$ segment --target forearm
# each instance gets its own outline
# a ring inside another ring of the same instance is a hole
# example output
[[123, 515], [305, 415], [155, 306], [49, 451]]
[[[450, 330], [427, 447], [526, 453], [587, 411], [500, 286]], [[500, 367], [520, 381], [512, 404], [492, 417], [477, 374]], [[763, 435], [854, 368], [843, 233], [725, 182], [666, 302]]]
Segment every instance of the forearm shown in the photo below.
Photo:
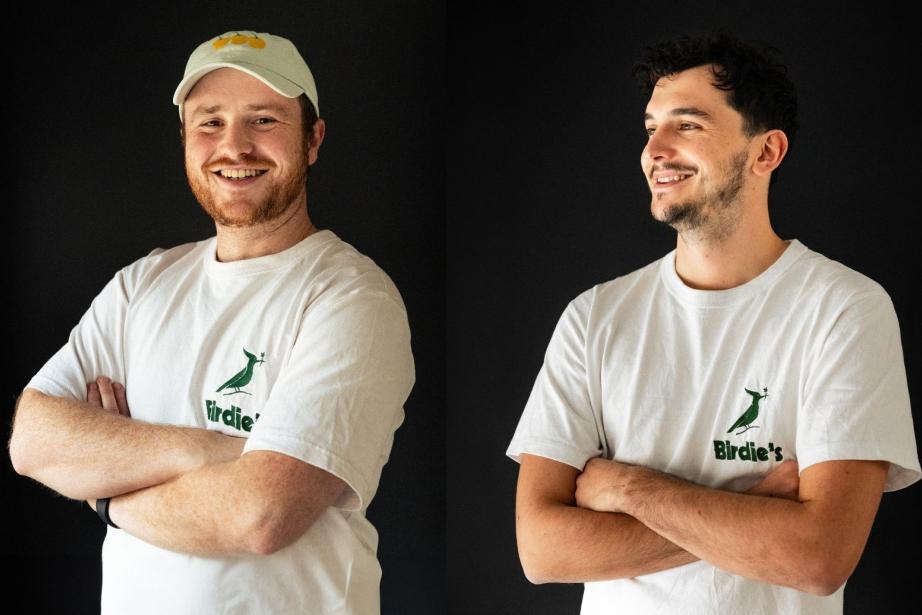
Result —
[[633, 577], [651, 573], [696, 561], [698, 558], [645, 526], [634, 518], [624, 514], [591, 511], [580, 507], [549, 503], [528, 515], [529, 519], [525, 524], [520, 518], [518, 531], [520, 557], [526, 574], [532, 582], [585, 582]]
[[110, 517], [119, 528], [144, 541], [162, 548], [202, 556], [238, 556], [258, 553], [264, 543], [255, 528], [259, 528], [258, 503], [253, 500], [251, 485], [242, 485], [237, 472], [237, 461], [215, 464], [189, 472], [167, 482], [112, 498], [109, 509]]
[[763, 582], [791, 587], [817, 594], [826, 594], [833, 590], [828, 583], [820, 580], [834, 575], [820, 568], [833, 559], [823, 552], [829, 548], [830, 528], [823, 528], [812, 518], [807, 504], [786, 499], [735, 493], [702, 487], [653, 470], [638, 468], [639, 478], [632, 480], [617, 508], [633, 516], [653, 531], [698, 557], [724, 570]]
[[16, 471], [40, 482], [65, 496], [80, 500], [116, 495], [158, 484], [206, 464], [239, 456], [242, 446], [229, 437], [203, 429], [168, 425], [149, 424], [97, 408], [86, 402], [33, 394], [24, 394], [18, 408], [10, 442], [10, 454]]

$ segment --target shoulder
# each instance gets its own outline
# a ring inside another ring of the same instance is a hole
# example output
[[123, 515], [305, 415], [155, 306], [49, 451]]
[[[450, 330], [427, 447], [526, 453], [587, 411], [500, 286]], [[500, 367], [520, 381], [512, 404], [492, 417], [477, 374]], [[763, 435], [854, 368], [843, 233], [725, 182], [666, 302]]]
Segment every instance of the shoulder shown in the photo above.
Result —
[[840, 347], [859, 344], [866, 349], [879, 343], [900, 344], [898, 317], [890, 296], [881, 284], [853, 268], [805, 247], [783, 282], [789, 288], [780, 298], [802, 314], [812, 346], [813, 357], [820, 358], [825, 348], [834, 351]]
[[304, 255], [304, 274], [309, 278], [313, 296], [317, 302], [330, 305], [351, 299], [364, 299], [377, 298], [392, 302], [405, 311], [402, 298], [393, 280], [375, 261], [329, 230], [318, 231], [321, 236], [313, 249]]
[[592, 313], [611, 312], [626, 304], [632, 305], [640, 301], [648, 301], [652, 291], [658, 283], [663, 260], [669, 257], [671, 253], [627, 273], [597, 284], [585, 290], [570, 301], [567, 307], [567, 311], [579, 314], [585, 319], [589, 318]]
[[123, 267], [116, 273], [115, 278], [127, 297], [133, 297], [140, 290], [149, 285], [165, 272], [176, 267], [199, 265], [202, 255], [213, 238], [199, 241], [186, 243], [169, 248], [158, 247], [153, 249], [146, 255], [138, 258]]
[[836, 319], [843, 314], [872, 311], [893, 312], [893, 305], [889, 294], [882, 285], [870, 277], [845, 264], [803, 246], [803, 251], [792, 266], [787, 278], [787, 284], [792, 285], [791, 299], [804, 309], [814, 311], [820, 320]]
[[645, 302], [649, 302], [659, 278], [662, 261], [667, 255], [646, 265], [622, 275], [597, 284], [583, 291], [569, 301], [558, 320], [557, 329], [558, 334], [568, 333], [577, 334], [584, 339], [593, 331], [616, 319], [624, 310], [632, 311]]

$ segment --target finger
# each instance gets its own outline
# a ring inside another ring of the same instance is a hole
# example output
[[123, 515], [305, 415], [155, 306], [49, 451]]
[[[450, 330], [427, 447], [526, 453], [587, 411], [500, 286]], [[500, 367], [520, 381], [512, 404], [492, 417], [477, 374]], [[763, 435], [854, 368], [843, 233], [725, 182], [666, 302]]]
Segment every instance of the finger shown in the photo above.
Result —
[[87, 397], [87, 401], [91, 404], [99, 408], [102, 408], [102, 402], [100, 396], [99, 388], [96, 382], [92, 382], [87, 384], [88, 390]]
[[130, 413], [127, 400], [127, 395], [125, 387], [120, 383], [114, 383], [113, 386], [118, 407], [119, 413], [130, 418]]
[[102, 400], [103, 408], [108, 411], [118, 413], [118, 408], [112, 388], [112, 384], [110, 379], [106, 377], [99, 377], [97, 380]]

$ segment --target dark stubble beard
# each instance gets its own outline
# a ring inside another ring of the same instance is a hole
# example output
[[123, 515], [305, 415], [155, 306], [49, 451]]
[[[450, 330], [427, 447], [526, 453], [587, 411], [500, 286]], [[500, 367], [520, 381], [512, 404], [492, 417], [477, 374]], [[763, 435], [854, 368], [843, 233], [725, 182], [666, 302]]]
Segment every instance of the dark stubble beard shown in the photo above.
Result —
[[[283, 216], [306, 188], [308, 172], [302, 143], [302, 156], [303, 164], [295, 165], [295, 171], [278, 183], [272, 186], [267, 197], [250, 210], [242, 217], [231, 217], [220, 207], [217, 197], [218, 188], [207, 184], [208, 178], [202, 179], [190, 171], [188, 165], [185, 166], [187, 180], [195, 197], [203, 209], [217, 224], [228, 227], [244, 228], [265, 224]], [[255, 168], [268, 166], [257, 161], [244, 158], [241, 164], [252, 164]], [[221, 181], [216, 177], [214, 181]], [[235, 197], [223, 197], [232, 199]]]
[[671, 227], [683, 235], [687, 234], [698, 239], [720, 240], [732, 234], [738, 224], [741, 214], [739, 199], [744, 183], [744, 174], [749, 152], [745, 149], [731, 157], [728, 163], [722, 169], [726, 181], [717, 187], [716, 192], [668, 206], [662, 211], [662, 217], [653, 216], [655, 220]]

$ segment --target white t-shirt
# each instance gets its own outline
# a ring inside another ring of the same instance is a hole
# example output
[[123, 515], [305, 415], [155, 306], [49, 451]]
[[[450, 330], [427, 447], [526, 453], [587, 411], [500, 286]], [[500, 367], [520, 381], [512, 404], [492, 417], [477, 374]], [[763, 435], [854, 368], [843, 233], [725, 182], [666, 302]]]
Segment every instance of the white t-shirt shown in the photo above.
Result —
[[[599, 456], [664, 471], [708, 487], [744, 492], [784, 459], [797, 459], [801, 471], [818, 462], [839, 459], [887, 460], [891, 463], [885, 490], [902, 489], [920, 478], [898, 321], [889, 296], [875, 281], [792, 240], [782, 255], [758, 277], [730, 290], [711, 291], [688, 288], [675, 272], [675, 251], [638, 270], [587, 290], [570, 303], [557, 324], [540, 371], [506, 455], [517, 461], [521, 452], [539, 455], [582, 469], [589, 459]], [[844, 586], [827, 598], [747, 579], [701, 561], [634, 578], [585, 583], [582, 613], [785, 614], [841, 614]]]
[[102, 551], [103, 573], [102, 614], [314, 613], [362, 615], [379, 612], [380, 566], [376, 555], [378, 535], [365, 516], [404, 414], [403, 405], [416, 379], [405, 306], [391, 279], [372, 261], [328, 230], [321, 230], [277, 254], [231, 262], [216, 260], [216, 237], [154, 252], [121, 269], [98, 295], [65, 344], [26, 385], [50, 395], [86, 400], [86, 384], [102, 374], [125, 384], [133, 419], [152, 423], [194, 426], [248, 439], [243, 452], [272, 449], [329, 471], [350, 486], [295, 543], [268, 556], [199, 557], [155, 547], [120, 529], [108, 528]]

